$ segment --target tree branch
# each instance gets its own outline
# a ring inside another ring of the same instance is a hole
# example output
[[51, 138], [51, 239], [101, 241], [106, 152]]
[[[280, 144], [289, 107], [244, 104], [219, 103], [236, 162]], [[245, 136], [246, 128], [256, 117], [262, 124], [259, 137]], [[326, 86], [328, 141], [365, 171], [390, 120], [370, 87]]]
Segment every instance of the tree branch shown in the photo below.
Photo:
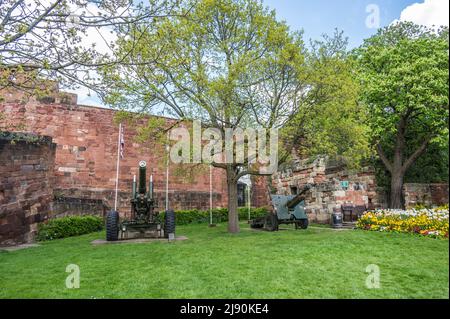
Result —
[[5, 16], [5, 17], [0, 25], [0, 29], [2, 29], [10, 20], [11, 15], [14, 10], [22, 3], [23, 3], [23, 0], [20, 0], [18, 1], [10, 7]]
[[263, 176], [270, 176], [273, 174], [271, 173], [260, 173], [259, 171], [255, 171], [247, 170], [248, 171], [243, 171], [237, 174], [236, 179], [237, 180], [242, 177], [246, 175]]
[[417, 159], [419, 157], [424, 153], [431, 139], [431, 137], [427, 137], [422, 143], [419, 147], [405, 162], [402, 167], [403, 172], [406, 172]]
[[392, 169], [392, 165], [386, 156], [381, 146], [382, 145], [378, 143], [376, 147], [377, 148], [377, 152], [380, 158], [387, 169], [388, 171], [392, 173], [393, 167]]
[[29, 32], [39, 23], [58, 5], [63, 1], [61, 0], [57, 0], [48, 8], [39, 16], [22, 32], [20, 32], [8, 39], [3, 41], [0, 41], [0, 45], [3, 45], [14, 42]]

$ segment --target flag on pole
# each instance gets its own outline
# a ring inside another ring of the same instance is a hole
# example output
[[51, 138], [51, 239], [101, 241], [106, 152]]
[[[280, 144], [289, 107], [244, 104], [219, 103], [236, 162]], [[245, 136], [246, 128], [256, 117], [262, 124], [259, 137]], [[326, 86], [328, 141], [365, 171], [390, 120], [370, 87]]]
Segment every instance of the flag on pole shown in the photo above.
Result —
[[120, 135], [120, 158], [124, 159], [124, 148], [125, 144], [124, 139], [124, 128], [125, 127], [121, 126]]

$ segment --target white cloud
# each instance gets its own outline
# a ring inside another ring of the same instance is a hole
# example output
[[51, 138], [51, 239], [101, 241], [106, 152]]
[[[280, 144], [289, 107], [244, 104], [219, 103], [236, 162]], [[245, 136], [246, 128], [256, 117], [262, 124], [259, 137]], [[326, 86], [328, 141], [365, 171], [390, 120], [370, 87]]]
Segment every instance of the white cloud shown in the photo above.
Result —
[[419, 3], [415, 3], [407, 7], [402, 11], [400, 15], [400, 19], [395, 21], [411, 21], [417, 24], [424, 25], [430, 27], [437, 27], [442, 25], [449, 26], [449, 0], [424, 0], [424, 2]]

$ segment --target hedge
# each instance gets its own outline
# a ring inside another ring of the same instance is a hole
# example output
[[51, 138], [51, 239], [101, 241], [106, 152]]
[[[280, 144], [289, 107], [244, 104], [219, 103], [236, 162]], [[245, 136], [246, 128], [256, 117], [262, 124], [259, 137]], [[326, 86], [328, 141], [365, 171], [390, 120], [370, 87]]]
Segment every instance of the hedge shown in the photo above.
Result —
[[81, 235], [94, 232], [99, 231], [103, 229], [104, 222], [102, 218], [97, 216], [85, 215], [87, 216], [71, 216], [59, 218], [51, 219], [44, 223], [39, 224], [38, 229], [38, 234], [36, 239], [39, 241], [42, 241]]
[[[195, 209], [191, 210], [179, 210], [175, 212], [177, 225], [183, 225], [195, 223], [210, 223], [210, 211], [202, 211]], [[212, 212], [213, 219], [213, 223], [219, 223], [228, 221], [228, 212], [227, 208], [220, 208], [218, 209], [213, 209]], [[252, 219], [257, 217], [261, 217], [265, 216], [268, 212], [266, 208], [251, 208], [250, 213], [250, 218]], [[239, 220], [248, 220], [248, 208], [242, 207], [238, 208]], [[164, 212], [161, 212], [160, 215], [161, 220], [164, 220]]]

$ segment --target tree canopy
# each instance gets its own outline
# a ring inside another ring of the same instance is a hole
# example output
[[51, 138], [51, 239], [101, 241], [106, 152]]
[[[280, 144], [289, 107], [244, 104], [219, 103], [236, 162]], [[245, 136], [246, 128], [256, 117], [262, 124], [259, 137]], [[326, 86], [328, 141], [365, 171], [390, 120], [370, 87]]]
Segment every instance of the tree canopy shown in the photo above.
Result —
[[285, 125], [282, 130], [282, 140], [285, 145], [282, 150], [289, 151], [294, 149], [297, 156], [304, 157], [326, 156], [334, 160], [338, 160], [350, 168], [357, 168], [370, 154], [368, 126], [366, 124], [366, 111], [358, 102], [360, 87], [355, 74], [355, 62], [350, 58], [347, 46], [348, 42], [342, 31], [336, 30], [333, 36], [323, 35], [322, 39], [313, 41], [306, 55], [308, 93], [302, 100], [302, 106], [290, 122]]
[[448, 78], [448, 28], [431, 29], [408, 22], [402, 22], [379, 30], [377, 34], [367, 40], [356, 52], [356, 60], [359, 66], [359, 77], [362, 83], [361, 100], [367, 106], [371, 137], [381, 160], [391, 176], [391, 208], [402, 208], [402, 190], [404, 174], [426, 150], [429, 143], [437, 143], [443, 145], [448, 142]]

